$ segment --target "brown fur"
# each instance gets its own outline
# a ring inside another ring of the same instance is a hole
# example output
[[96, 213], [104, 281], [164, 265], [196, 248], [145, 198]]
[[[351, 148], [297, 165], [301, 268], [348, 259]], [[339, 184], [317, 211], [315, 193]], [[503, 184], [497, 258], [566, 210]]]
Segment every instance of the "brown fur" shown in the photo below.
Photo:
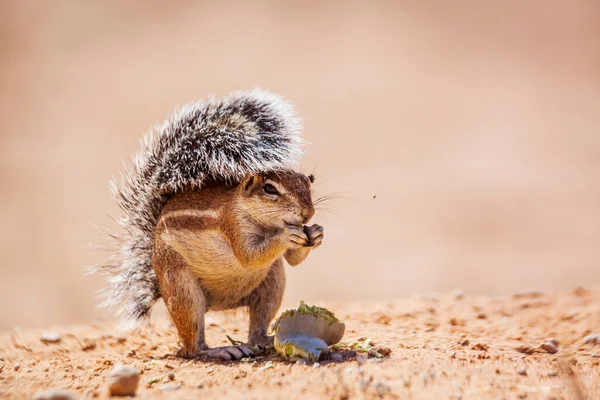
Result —
[[[158, 279], [161, 294], [182, 342], [182, 355], [193, 356], [207, 347], [204, 338], [204, 315], [206, 311], [230, 309], [244, 306], [249, 308], [250, 319], [249, 340], [250, 344], [266, 344], [271, 340], [266, 333], [268, 325], [280, 306], [285, 284], [283, 257], [292, 265], [296, 265], [305, 259], [311, 249], [319, 246], [322, 239], [322, 227], [315, 225], [303, 228], [302, 224], [308, 222], [314, 213], [310, 190], [311, 178], [289, 170], [254, 176], [249, 176], [241, 183], [234, 187], [212, 182], [197, 190], [185, 190], [171, 198], [162, 210], [155, 234], [152, 263]], [[278, 194], [267, 193], [275, 189]]]

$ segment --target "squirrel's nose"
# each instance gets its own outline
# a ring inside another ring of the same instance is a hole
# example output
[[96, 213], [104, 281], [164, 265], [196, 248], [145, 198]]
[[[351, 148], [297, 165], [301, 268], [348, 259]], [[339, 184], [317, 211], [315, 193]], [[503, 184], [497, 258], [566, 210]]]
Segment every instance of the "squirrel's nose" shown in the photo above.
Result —
[[315, 212], [314, 208], [313, 207], [309, 207], [302, 210], [301, 215], [304, 220], [304, 223], [307, 223], [313, 216]]

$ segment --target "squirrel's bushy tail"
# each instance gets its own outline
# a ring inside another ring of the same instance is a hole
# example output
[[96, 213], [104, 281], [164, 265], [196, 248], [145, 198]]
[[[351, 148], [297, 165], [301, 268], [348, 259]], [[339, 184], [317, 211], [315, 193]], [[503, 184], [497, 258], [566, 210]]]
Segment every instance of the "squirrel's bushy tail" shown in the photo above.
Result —
[[120, 184], [111, 181], [111, 190], [119, 206], [120, 214], [116, 221], [124, 228], [122, 234], [110, 235], [118, 241], [117, 248], [107, 263], [94, 269], [108, 274], [108, 286], [105, 292], [106, 300], [103, 305], [117, 305], [119, 314], [126, 326], [134, 326], [137, 321], [149, 316], [151, 307], [160, 297], [157, 279], [151, 263], [154, 233], [159, 215], [169, 196], [185, 187], [200, 187], [207, 177], [236, 183], [242, 180], [247, 174], [292, 167], [298, 162], [301, 155], [302, 140], [300, 136], [301, 126], [292, 106], [276, 95], [266, 91], [255, 89], [250, 91], [233, 93], [221, 101], [213, 99], [189, 103], [178, 109], [170, 119], [150, 130], [143, 139], [140, 151], [132, 158], [132, 164], [123, 171]]

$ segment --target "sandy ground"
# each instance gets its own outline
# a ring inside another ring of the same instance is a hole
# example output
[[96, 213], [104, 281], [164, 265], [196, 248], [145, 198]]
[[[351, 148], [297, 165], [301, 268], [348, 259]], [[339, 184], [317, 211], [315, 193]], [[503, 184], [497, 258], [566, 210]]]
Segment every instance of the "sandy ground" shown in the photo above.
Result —
[[386, 300], [430, 291], [449, 292], [457, 288], [482, 295], [506, 295], [532, 287], [551, 292], [600, 282], [600, 42], [600, 1], [594, 0], [551, 2], [540, 0], [335, 1], [321, 2], [263, 0], [258, 2], [49, 0], [27, 1], [0, 1], [0, 250], [0, 331], [90, 322], [104, 317], [93, 294], [104, 286], [103, 276], [83, 276], [82, 267], [104, 261], [107, 254], [88, 248], [86, 244], [105, 245], [97, 226], [117, 231], [113, 218], [118, 210], [106, 186], [111, 177], [118, 178], [122, 160], [128, 161], [149, 126], [170, 116], [175, 106], [191, 100], [257, 86], [275, 91], [294, 103], [304, 123], [308, 148], [300, 170], [316, 174], [315, 196], [340, 195], [318, 211], [313, 221], [326, 227], [325, 244], [298, 268], [289, 268], [285, 302], [288, 307], [305, 298], [332, 301]]
[[[43, 331], [13, 331], [0, 335], [0, 391], [4, 397], [27, 398], [37, 391], [53, 388], [68, 389], [85, 398], [108, 396], [106, 376], [114, 364], [124, 363], [137, 367], [142, 373], [137, 396], [144, 398], [321, 398], [502, 399], [525, 398], [529, 399], [596, 398], [600, 397], [600, 345], [585, 344], [584, 337], [600, 331], [600, 289], [578, 288], [568, 293], [550, 294], [531, 292], [500, 298], [465, 296], [459, 293], [423, 296], [391, 302], [348, 304], [327, 304], [347, 325], [345, 340], [368, 336], [379, 346], [392, 350], [388, 359], [366, 358], [348, 351], [341, 352], [341, 361], [331, 361], [331, 354], [316, 366], [285, 362], [272, 357], [254, 362], [217, 362], [205, 359], [187, 360], [175, 357], [176, 333], [168, 321], [159, 320], [149, 329], [134, 334], [122, 335], [110, 322], [81, 326], [56, 326]], [[245, 316], [241, 313], [233, 314], [213, 313], [208, 320], [208, 341], [213, 345], [226, 345], [226, 334], [244, 340]], [[551, 354], [538, 347], [547, 337], [559, 341], [558, 352]], [[43, 343], [40, 338], [47, 332], [59, 333], [62, 339], [56, 344]], [[523, 354], [528, 345], [533, 354]]]

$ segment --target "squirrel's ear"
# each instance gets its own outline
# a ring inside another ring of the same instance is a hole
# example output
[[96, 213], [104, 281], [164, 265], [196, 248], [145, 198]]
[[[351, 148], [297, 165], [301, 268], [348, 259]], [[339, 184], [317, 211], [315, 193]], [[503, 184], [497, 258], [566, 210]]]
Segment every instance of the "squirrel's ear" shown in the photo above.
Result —
[[249, 195], [252, 193], [253, 189], [258, 181], [258, 177], [255, 175], [247, 175], [241, 183], [242, 192], [247, 195]]

